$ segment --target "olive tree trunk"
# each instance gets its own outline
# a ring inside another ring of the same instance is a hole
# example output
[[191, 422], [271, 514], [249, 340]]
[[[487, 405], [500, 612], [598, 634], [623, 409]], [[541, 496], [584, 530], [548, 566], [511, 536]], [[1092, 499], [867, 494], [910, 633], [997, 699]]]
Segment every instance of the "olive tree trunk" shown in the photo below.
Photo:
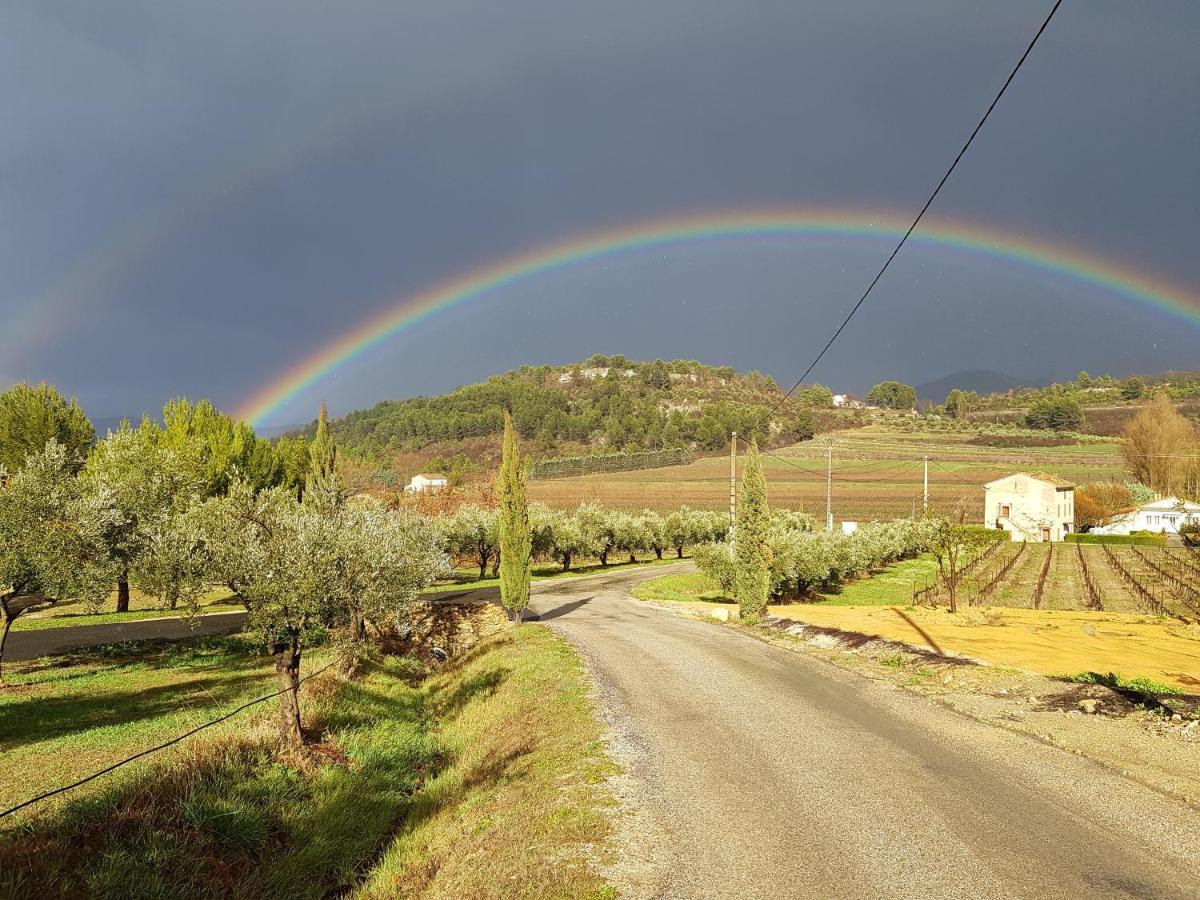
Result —
[[117, 600], [116, 611], [119, 613], [124, 613], [129, 611], [130, 599], [130, 587], [128, 570], [124, 570], [119, 577], [117, 583]]
[[298, 636], [294, 633], [289, 640], [272, 646], [279, 694], [280, 732], [281, 743], [286, 747], [294, 749], [301, 748], [303, 741], [298, 696], [301, 653]]

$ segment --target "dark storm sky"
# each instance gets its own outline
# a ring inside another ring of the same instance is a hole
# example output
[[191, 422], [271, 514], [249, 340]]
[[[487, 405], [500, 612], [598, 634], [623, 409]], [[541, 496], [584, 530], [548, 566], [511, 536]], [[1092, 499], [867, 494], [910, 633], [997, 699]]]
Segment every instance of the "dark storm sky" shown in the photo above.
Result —
[[[1049, 0], [842, 0], [838, 2], [406, 2], [206, 2], [11, 0], [0, 7], [0, 380], [45, 379], [78, 396], [93, 415], [138, 414], [181, 392], [234, 409], [276, 375], [358, 322], [407, 296], [496, 259], [591, 230], [704, 211], [811, 205], [915, 213], [1048, 9]], [[1191, 0], [1068, 0], [933, 210], [1032, 238], [1062, 241], [1200, 295], [1200, 7]], [[889, 251], [883, 243], [825, 240], [707, 243], [572, 268], [516, 285], [415, 327], [318, 384], [273, 416], [274, 423], [307, 421], [323, 395], [338, 413], [388, 397], [436, 392], [517, 366], [617, 352], [636, 358], [685, 357], [765, 371], [791, 384]], [[1108, 291], [979, 256], [917, 247], [905, 252], [814, 377], [837, 388], [860, 389], [886, 376], [919, 383], [964, 368], [991, 368], [1028, 378], [1200, 366], [1200, 328]]]

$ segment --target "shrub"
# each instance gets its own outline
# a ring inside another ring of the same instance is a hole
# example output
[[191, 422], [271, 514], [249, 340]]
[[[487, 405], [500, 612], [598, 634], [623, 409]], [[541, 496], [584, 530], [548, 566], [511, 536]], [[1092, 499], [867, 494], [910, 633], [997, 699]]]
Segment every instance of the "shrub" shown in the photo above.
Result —
[[720, 585], [722, 594], [731, 598], [735, 590], [736, 574], [736, 567], [734, 559], [730, 556], [728, 545], [720, 543], [709, 543], [698, 546], [694, 551], [694, 558], [700, 571], [715, 581]]
[[1142, 533], [1127, 535], [1108, 535], [1088, 533], [1073, 533], [1065, 536], [1065, 541], [1086, 544], [1102, 544], [1152, 546], [1165, 546], [1165, 534]]

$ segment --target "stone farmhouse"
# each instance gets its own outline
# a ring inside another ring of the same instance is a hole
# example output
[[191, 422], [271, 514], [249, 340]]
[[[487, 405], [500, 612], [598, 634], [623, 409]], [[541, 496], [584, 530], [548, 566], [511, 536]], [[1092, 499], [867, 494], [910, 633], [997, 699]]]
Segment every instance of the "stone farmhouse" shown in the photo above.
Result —
[[1056, 476], [1042, 473], [1015, 473], [985, 484], [985, 502], [984, 521], [987, 526], [1008, 531], [1012, 540], [1036, 542], [1061, 541], [1065, 535], [1074, 531], [1074, 485]]

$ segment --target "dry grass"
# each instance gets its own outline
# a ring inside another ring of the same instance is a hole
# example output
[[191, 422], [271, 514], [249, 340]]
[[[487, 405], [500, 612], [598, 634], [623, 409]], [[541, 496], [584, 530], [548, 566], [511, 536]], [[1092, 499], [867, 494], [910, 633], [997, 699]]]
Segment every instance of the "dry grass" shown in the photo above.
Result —
[[978, 608], [954, 616], [942, 608], [854, 607], [794, 605], [770, 607], [770, 614], [823, 627], [866, 634], [982, 659], [996, 665], [1017, 667], [1051, 675], [1087, 671], [1112, 672], [1127, 678], [1144, 677], [1170, 684], [1192, 694], [1200, 692], [1200, 642], [1181, 633], [1177, 623], [1137, 615], [1078, 611]]

